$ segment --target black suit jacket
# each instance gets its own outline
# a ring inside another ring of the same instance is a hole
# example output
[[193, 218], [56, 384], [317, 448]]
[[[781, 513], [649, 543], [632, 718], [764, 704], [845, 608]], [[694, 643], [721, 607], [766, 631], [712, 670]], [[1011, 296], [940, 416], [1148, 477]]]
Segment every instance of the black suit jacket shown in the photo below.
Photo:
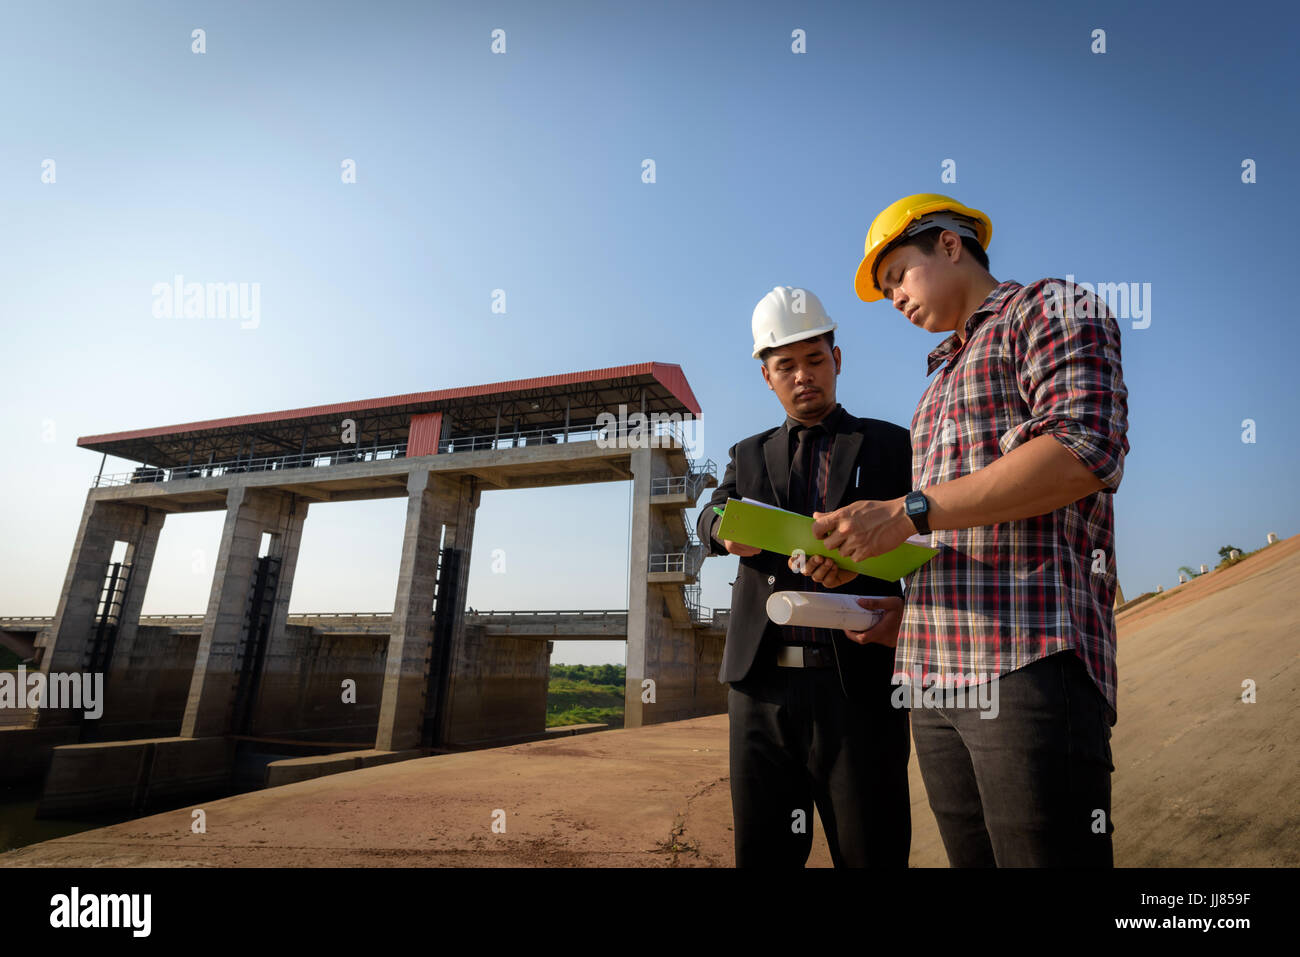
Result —
[[[835, 435], [832, 447], [825, 510], [830, 511], [858, 500], [886, 500], [903, 496], [911, 490], [911, 446], [908, 430], [881, 420], [846, 416], [842, 429]], [[740, 557], [738, 575], [733, 584], [731, 613], [719, 678], [720, 683], [738, 683], [751, 674], [760, 645], [773, 649], [782, 642], [781, 629], [766, 616], [766, 601], [774, 591], [813, 591], [812, 579], [789, 570], [787, 556], [764, 550], [753, 557]], [[723, 507], [729, 498], [746, 498], [788, 508], [789, 434], [783, 425], [741, 440], [729, 450], [729, 462], [723, 479], [697, 520], [698, 535], [714, 555], [729, 554], [714, 533], [720, 519], [711, 506]], [[886, 667], [884, 694], [889, 695], [888, 677], [893, 675], [894, 650], [877, 643], [860, 645], [840, 631], [835, 632], [835, 654], [845, 692], [852, 696], [882, 694], [880, 676]], [[901, 585], [861, 575], [832, 590], [839, 593], [879, 596], [901, 596]]]

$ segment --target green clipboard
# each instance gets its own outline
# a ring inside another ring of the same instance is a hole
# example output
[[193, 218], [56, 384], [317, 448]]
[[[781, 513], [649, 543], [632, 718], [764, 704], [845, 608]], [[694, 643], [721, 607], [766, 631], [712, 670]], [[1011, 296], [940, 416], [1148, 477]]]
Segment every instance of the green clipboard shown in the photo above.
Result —
[[831, 558], [839, 567], [882, 580], [895, 581], [912, 572], [938, 554], [938, 549], [907, 542], [882, 555], [855, 562], [848, 559], [839, 552], [828, 548], [812, 534], [813, 518], [779, 508], [728, 498], [716, 537], [787, 555], [800, 548], [808, 555], [819, 555]]

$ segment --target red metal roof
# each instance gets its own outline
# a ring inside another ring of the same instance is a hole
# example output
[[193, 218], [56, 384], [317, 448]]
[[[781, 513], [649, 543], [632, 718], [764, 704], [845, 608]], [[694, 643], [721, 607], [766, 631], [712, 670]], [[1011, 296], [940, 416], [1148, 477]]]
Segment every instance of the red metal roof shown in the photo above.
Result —
[[78, 439], [77, 445], [83, 447], [106, 443], [168, 436], [238, 426], [288, 422], [317, 416], [364, 412], [461, 398], [486, 397], [514, 392], [598, 383], [602, 381], [649, 375], [662, 385], [693, 415], [701, 415], [701, 409], [680, 367], [675, 364], [649, 362], [638, 364], [557, 375], [506, 381], [451, 389], [447, 389], [239, 416], [82, 437]]

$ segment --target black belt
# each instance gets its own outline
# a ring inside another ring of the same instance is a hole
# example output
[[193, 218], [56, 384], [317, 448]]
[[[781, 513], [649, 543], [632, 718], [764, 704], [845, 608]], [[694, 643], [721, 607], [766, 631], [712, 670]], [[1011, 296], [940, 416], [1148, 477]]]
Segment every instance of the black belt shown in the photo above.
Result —
[[787, 645], [778, 646], [776, 654], [776, 664], [780, 667], [805, 668], [823, 668], [832, 667], [836, 664], [832, 647], [824, 645]]

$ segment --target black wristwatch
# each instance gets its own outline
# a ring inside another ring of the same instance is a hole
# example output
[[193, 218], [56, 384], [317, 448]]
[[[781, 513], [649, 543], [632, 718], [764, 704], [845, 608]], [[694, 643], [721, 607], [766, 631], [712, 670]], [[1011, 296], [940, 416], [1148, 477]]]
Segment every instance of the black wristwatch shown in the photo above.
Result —
[[919, 534], [930, 534], [931, 532], [928, 522], [928, 514], [929, 504], [928, 500], [920, 490], [910, 492], [905, 499], [905, 510]]

